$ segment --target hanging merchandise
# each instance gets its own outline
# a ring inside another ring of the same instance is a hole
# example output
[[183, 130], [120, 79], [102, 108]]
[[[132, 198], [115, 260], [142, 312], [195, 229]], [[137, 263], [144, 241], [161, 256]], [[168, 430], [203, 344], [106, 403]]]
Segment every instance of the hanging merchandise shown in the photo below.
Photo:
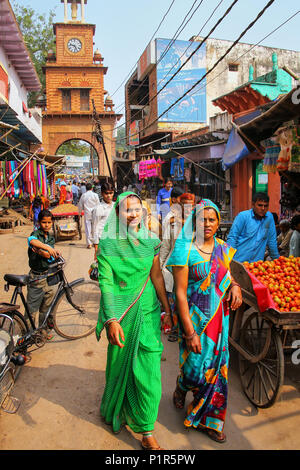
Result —
[[187, 164], [184, 169], [184, 177], [186, 182], [189, 183], [190, 183], [191, 179], [191, 169], [189, 164]]
[[156, 175], [157, 170], [156, 165], [156, 160], [153, 158], [146, 161], [146, 177], [148, 178], [155, 177]]
[[7, 196], [11, 198], [21, 198], [26, 195], [33, 196], [40, 195], [46, 197], [48, 192], [48, 184], [45, 165], [39, 163], [35, 160], [31, 161], [24, 160], [20, 165], [15, 161], [9, 161], [1, 162], [0, 179], [0, 195], [6, 192]]
[[156, 177], [163, 181], [162, 170], [162, 166], [165, 162], [159, 158], [158, 159], [156, 165]]
[[280, 129], [279, 134], [279, 141], [281, 149], [279, 155], [277, 163], [277, 170], [280, 171], [284, 171], [288, 170], [289, 162], [290, 164], [291, 153], [291, 149], [293, 141], [293, 136], [292, 131], [289, 127], [288, 129]]
[[175, 181], [179, 181], [184, 179], [184, 158], [182, 157], [180, 158], [172, 158], [171, 163], [171, 171], [170, 173], [174, 180]]
[[263, 170], [268, 173], [276, 173], [277, 169], [277, 163], [281, 148], [276, 137], [272, 137], [274, 138], [266, 139], [265, 141], [261, 142], [265, 149], [265, 153], [263, 163]]
[[171, 162], [170, 160], [166, 160], [161, 169], [161, 174], [163, 179], [170, 177], [171, 166]]
[[300, 125], [298, 125], [291, 129], [292, 135], [292, 145], [290, 161], [289, 163], [288, 170], [292, 172], [300, 172]]
[[146, 161], [142, 160], [141, 162], [140, 160], [139, 169], [139, 180], [144, 180], [146, 176]]

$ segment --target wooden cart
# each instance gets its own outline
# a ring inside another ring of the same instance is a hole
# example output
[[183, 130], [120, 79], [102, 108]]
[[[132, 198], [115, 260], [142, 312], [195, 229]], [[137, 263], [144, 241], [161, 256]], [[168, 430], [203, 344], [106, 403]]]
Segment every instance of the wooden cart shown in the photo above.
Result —
[[53, 229], [55, 240], [56, 242], [61, 240], [72, 239], [78, 237], [80, 241], [82, 238], [82, 232], [81, 227], [82, 223], [81, 220], [82, 214], [80, 214], [76, 206], [68, 207], [64, 213], [63, 210], [63, 205], [59, 206], [60, 208], [60, 213], [56, 212], [56, 207], [52, 208], [53, 220]]
[[267, 408], [273, 405], [279, 396], [284, 377], [284, 369], [285, 365], [284, 350], [291, 349], [292, 342], [300, 334], [300, 311], [284, 312], [271, 308], [263, 312], [260, 312], [250, 277], [242, 264], [233, 260], [231, 264], [231, 271], [234, 278], [241, 286], [243, 298], [243, 305], [231, 316], [229, 341], [238, 353], [238, 363], [241, 382], [244, 393], [255, 406], [262, 408]]

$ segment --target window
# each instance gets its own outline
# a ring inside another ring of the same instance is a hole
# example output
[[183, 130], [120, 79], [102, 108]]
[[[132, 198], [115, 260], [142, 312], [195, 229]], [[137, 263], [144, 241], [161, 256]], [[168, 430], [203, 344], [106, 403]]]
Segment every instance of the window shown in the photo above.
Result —
[[71, 111], [71, 90], [62, 90], [62, 110], [65, 111]]
[[238, 64], [231, 63], [230, 65], [229, 63], [229, 71], [232, 71], [237, 72], [238, 70]]
[[89, 90], [82, 90], [84, 89], [80, 90], [80, 109], [83, 111], [87, 111], [90, 109], [89, 104], [89, 94], [90, 96]]

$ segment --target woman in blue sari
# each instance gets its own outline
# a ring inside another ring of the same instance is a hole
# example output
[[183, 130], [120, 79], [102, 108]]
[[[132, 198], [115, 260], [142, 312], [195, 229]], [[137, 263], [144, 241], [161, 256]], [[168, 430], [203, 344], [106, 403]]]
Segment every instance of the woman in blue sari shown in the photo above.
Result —
[[179, 325], [179, 360], [180, 372], [173, 398], [176, 408], [183, 408], [187, 392], [192, 390], [194, 398], [187, 410], [187, 415], [183, 425], [206, 432], [209, 437], [218, 442], [225, 442], [224, 426], [227, 404], [227, 385], [229, 354], [228, 347], [229, 317], [229, 305], [234, 310], [242, 304], [242, 297], [239, 285], [233, 281], [230, 271], [230, 263], [235, 251], [223, 241], [215, 237], [220, 221], [220, 214], [217, 206], [208, 199], [204, 199], [198, 204], [189, 217], [176, 241], [174, 249], [168, 261], [167, 267], [174, 274], [176, 302], [180, 318]]

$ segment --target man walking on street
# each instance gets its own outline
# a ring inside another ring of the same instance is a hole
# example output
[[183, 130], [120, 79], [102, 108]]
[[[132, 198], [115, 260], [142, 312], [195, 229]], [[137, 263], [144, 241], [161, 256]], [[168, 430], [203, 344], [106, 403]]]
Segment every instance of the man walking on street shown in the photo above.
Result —
[[74, 180], [72, 186], [73, 203], [75, 205], [77, 205], [79, 198], [79, 189], [76, 183], [76, 180]]
[[87, 247], [88, 249], [92, 248], [91, 232], [92, 220], [92, 212], [100, 203], [98, 195], [92, 191], [92, 184], [87, 183], [86, 187], [86, 191], [81, 197], [78, 204], [79, 214], [83, 209], [84, 213], [85, 231]]
[[101, 237], [103, 229], [106, 223], [108, 217], [113, 207], [113, 203], [114, 189], [113, 185], [106, 182], [102, 184], [102, 199], [100, 203], [92, 212], [92, 234], [91, 239], [94, 245], [95, 251], [95, 258], [96, 260], [99, 240]]
[[272, 259], [278, 258], [279, 254], [277, 246], [276, 231], [274, 220], [272, 213], [268, 211], [269, 203], [269, 196], [265, 193], [259, 192], [253, 195], [252, 204], [252, 209], [240, 212], [235, 218], [226, 242], [229, 245], [237, 250], [234, 256], [234, 260], [241, 262], [247, 261], [252, 262], [264, 259], [266, 247], [268, 247], [269, 254]]

